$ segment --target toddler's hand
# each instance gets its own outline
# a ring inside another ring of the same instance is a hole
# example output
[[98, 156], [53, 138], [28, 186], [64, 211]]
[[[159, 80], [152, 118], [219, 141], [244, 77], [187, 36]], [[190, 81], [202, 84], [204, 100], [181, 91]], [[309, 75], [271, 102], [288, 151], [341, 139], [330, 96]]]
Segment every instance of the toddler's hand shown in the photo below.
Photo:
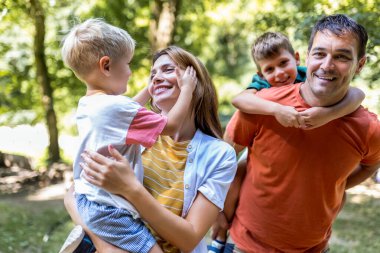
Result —
[[190, 92], [194, 91], [195, 88], [197, 84], [197, 81], [196, 72], [192, 66], [188, 66], [183, 74], [181, 74], [181, 72], [179, 68], [177, 67], [175, 70], [177, 78], [179, 88], [182, 90], [185, 87], [187, 87], [192, 91]]

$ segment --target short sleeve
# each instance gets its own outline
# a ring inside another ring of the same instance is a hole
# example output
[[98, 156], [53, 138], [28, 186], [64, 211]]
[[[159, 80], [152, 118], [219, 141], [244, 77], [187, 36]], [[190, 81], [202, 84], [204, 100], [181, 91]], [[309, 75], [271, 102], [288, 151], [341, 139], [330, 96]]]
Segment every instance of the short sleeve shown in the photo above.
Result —
[[[228, 152], [225, 151], [223, 155], [216, 155], [213, 160], [208, 169], [212, 171], [205, 182], [197, 190], [202, 193], [205, 197], [223, 211], [225, 201], [230, 185], [234, 178], [237, 168], [235, 151], [227, 144], [225, 143], [223, 144], [228, 145]], [[221, 153], [221, 150], [217, 151]]]
[[370, 133], [368, 141], [368, 148], [366, 153], [362, 161], [360, 162], [363, 164], [370, 165], [374, 165], [380, 162], [380, 123], [377, 119], [377, 116], [374, 114], [372, 114], [373, 121], [371, 122]]
[[161, 115], [148, 110], [141, 106], [132, 121], [127, 133], [126, 140], [126, 144], [140, 144], [145, 147], [150, 147], [154, 144], [158, 137], [162, 132], [167, 123], [167, 117]]
[[248, 114], [240, 112], [241, 111], [236, 111], [232, 117], [226, 128], [227, 133], [230, 139], [235, 143], [244, 146], [250, 146], [255, 135], [255, 132], [257, 127], [254, 121], [255, 121], [255, 115]]
[[260, 90], [265, 88], [269, 88], [271, 87], [269, 83], [264, 79], [262, 79], [258, 74], [254, 75], [251, 82], [247, 87], [247, 89], [255, 89], [259, 91]]

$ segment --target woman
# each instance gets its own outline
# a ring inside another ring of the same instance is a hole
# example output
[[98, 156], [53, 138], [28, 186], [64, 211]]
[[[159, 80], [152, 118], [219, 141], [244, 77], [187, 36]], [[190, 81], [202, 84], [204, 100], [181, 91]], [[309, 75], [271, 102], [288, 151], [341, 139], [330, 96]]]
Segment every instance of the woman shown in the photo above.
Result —
[[[109, 148], [114, 159], [110, 159], [91, 151], [86, 152], [83, 156], [86, 163], [83, 167], [85, 179], [91, 183], [126, 198], [134, 205], [153, 233], [156, 237], [159, 244], [165, 252], [177, 252], [182, 251], [207, 252], [206, 245], [203, 238], [222, 209], [229, 186], [232, 181], [236, 171], [236, 159], [234, 149], [221, 140], [222, 132], [217, 113], [217, 100], [215, 88], [204, 65], [195, 57], [179, 47], [171, 46], [154, 54], [149, 88], [149, 92], [152, 98], [152, 107], [163, 115], [167, 114], [176, 102], [180, 92], [176, 75], [174, 68], [178, 67], [183, 71], [188, 66], [193, 66], [197, 74], [198, 83], [194, 91], [192, 105], [182, 126], [174, 136], [160, 136], [153, 147], [143, 152], [144, 180], [144, 186], [137, 180], [129, 166], [128, 162], [113, 148]], [[72, 194], [68, 194], [65, 200], [68, 210], [75, 222], [80, 223], [73, 199]], [[90, 235], [100, 253], [108, 251], [113, 247]]]

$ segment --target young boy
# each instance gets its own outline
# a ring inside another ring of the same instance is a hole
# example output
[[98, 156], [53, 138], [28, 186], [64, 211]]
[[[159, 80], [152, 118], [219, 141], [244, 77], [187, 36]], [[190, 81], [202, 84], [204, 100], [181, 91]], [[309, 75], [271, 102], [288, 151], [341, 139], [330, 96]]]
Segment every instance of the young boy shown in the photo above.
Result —
[[[288, 38], [280, 32], [266, 32], [256, 39], [252, 47], [252, 56], [257, 68], [257, 75], [253, 76], [252, 83], [242, 92], [233, 99], [232, 103], [238, 109], [246, 113], [255, 114], [270, 115], [274, 116], [279, 123], [286, 127], [301, 127], [306, 129], [310, 129], [318, 127], [354, 111], [359, 107], [365, 96], [361, 90], [356, 88], [350, 88], [347, 96], [339, 103], [330, 107], [314, 107], [301, 112], [290, 106], [286, 106], [260, 98], [254, 94], [263, 88], [278, 87], [306, 81], [306, 67], [299, 67], [300, 59], [298, 52], [295, 52]], [[224, 247], [226, 239], [226, 230], [219, 229], [218, 233], [211, 236], [216, 239], [208, 246], [209, 253], [221, 252]], [[233, 213], [224, 212], [227, 221], [232, 219]], [[247, 151], [241, 155], [240, 161], [244, 161], [247, 157]]]
[[[132, 205], [124, 199], [92, 185], [81, 177], [83, 162], [81, 155], [85, 149], [95, 150], [108, 156], [107, 146], [111, 145], [118, 150], [127, 158], [135, 172], [137, 178], [142, 182], [143, 172], [140, 152], [141, 144], [145, 147], [151, 147], [160, 134], [168, 135], [173, 134], [181, 125], [192, 98], [192, 94], [196, 84], [196, 76], [192, 68], [188, 67], [183, 75], [176, 68], [176, 73], [179, 80], [181, 92], [178, 101], [166, 117], [147, 110], [141, 106], [147, 102], [149, 95], [146, 88], [136, 97], [136, 101], [122, 95], [126, 90], [126, 85], [131, 74], [130, 63], [134, 52], [135, 42], [126, 31], [108, 24], [99, 19], [90, 19], [72, 28], [65, 38], [62, 47], [62, 54], [65, 64], [71, 68], [78, 78], [84, 82], [87, 88], [86, 95], [80, 99], [76, 114], [78, 130], [81, 142], [74, 164], [74, 182], [77, 206], [81, 219], [90, 231], [104, 240], [128, 252], [162, 252], [155, 240], [140, 218], [138, 213]], [[86, 250], [86, 240], [82, 240], [84, 235], [82, 228], [77, 226], [66, 241], [60, 252], [93, 252], [95, 249]]]

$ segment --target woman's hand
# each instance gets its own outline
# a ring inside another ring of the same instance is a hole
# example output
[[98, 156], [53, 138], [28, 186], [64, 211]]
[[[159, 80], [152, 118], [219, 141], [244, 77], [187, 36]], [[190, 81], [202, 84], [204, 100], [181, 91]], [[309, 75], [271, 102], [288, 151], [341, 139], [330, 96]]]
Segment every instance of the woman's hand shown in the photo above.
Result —
[[120, 154], [116, 149], [109, 145], [108, 150], [112, 157], [113, 158], [108, 158], [96, 152], [90, 151], [86, 151], [81, 155], [85, 163], [80, 164], [84, 172], [82, 177], [89, 182], [110, 192], [124, 196], [132, 192], [136, 192], [141, 184], [137, 179], [134, 174], [127, 159]]
[[177, 79], [178, 85], [181, 90], [181, 92], [183, 88], [186, 87], [192, 92], [195, 88], [197, 84], [197, 81], [196, 72], [192, 66], [188, 66], [182, 75], [180, 68], [176, 67], [175, 71]]

